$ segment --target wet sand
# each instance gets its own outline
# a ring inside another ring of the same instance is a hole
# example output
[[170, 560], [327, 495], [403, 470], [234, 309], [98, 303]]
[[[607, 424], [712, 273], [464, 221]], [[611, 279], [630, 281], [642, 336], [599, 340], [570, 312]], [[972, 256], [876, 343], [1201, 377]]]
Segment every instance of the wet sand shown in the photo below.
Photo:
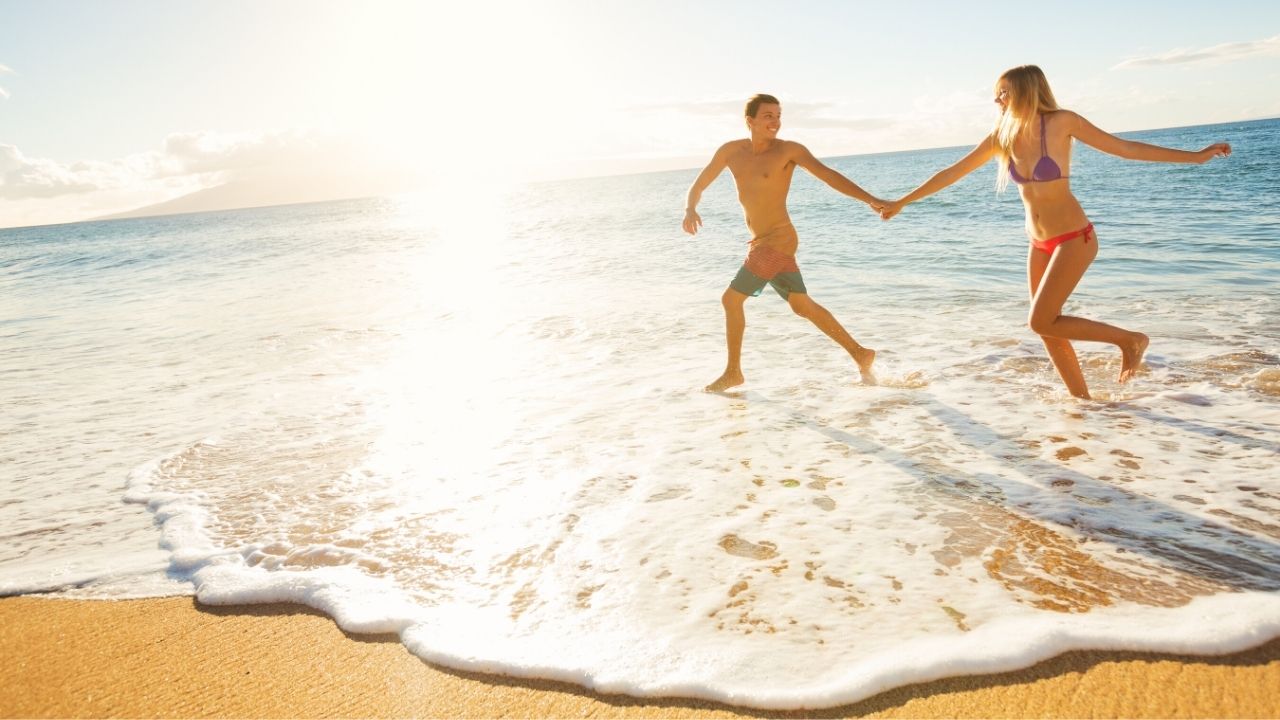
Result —
[[820, 711], [769, 712], [680, 699], [647, 699], [600, 695], [576, 686], [452, 671], [430, 665], [409, 654], [394, 636], [347, 635], [323, 614], [295, 605], [204, 607], [188, 597], [125, 601], [88, 601], [19, 597], [0, 599], [0, 716], [9, 717], [561, 717], [958, 717], [1280, 717], [1280, 639], [1239, 654], [1211, 657], [1105, 652], [1071, 652], [1018, 672], [956, 678], [898, 688], [852, 705]]

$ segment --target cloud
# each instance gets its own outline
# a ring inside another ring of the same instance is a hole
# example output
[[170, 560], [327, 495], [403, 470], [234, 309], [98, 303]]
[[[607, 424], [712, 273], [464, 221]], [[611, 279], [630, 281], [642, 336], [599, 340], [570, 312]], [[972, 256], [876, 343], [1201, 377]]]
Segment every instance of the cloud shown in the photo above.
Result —
[[190, 181], [178, 185], [204, 187], [218, 184], [238, 175], [263, 171], [271, 168], [314, 167], [318, 158], [330, 157], [340, 152], [337, 141], [302, 131], [281, 131], [258, 133], [185, 132], [169, 134], [160, 151], [144, 152], [108, 161], [87, 160], [65, 163], [49, 159], [28, 158], [14, 145], [0, 145], [0, 199], [50, 198], [104, 190], [139, 190], [144, 188], [165, 186], [168, 180], [186, 178]]
[[326, 200], [400, 192], [422, 181], [425, 170], [415, 165], [406, 165], [396, 147], [384, 147], [362, 139], [302, 130], [249, 133], [183, 132], [168, 135], [158, 149], [105, 161], [87, 160], [68, 162], [26, 156], [16, 146], [0, 144], [0, 227], [80, 220], [163, 204], [191, 194], [201, 194], [205, 203], [233, 203], [232, 207]]
[[[786, 127], [814, 129], [837, 129], [863, 131], [884, 129], [895, 124], [894, 119], [874, 117], [854, 117], [842, 116], [835, 112], [836, 104], [829, 102], [789, 102], [783, 101], [783, 120]], [[637, 105], [626, 108], [632, 112], [660, 113], [664, 112], [703, 117], [707, 116], [737, 119], [743, 115], [745, 100], [733, 99], [731, 100], [691, 101]]]
[[[687, 115], [741, 117], [745, 109], [746, 98], [706, 101], [681, 101], [628, 106], [626, 110], [636, 112], [673, 112]], [[818, 112], [831, 107], [832, 103], [816, 103], [788, 102], [783, 99], [784, 118], [793, 115]]]
[[788, 124], [792, 127], [814, 129], [839, 129], [865, 131], [879, 130], [895, 126], [899, 122], [889, 118], [859, 118], [819, 117], [802, 117], [798, 119], [793, 117], [788, 120]]
[[304, 131], [289, 130], [275, 132], [234, 134], [205, 132], [187, 132], [170, 134], [164, 141], [160, 163], [163, 174], [178, 174], [241, 171], [268, 166], [286, 166], [307, 160], [325, 152], [323, 145], [331, 144], [332, 140]]
[[1263, 40], [1225, 43], [1198, 50], [1175, 50], [1161, 54], [1126, 59], [1111, 69], [1119, 69], [1189, 63], [1211, 63], [1220, 64], [1239, 60], [1247, 57], [1269, 55], [1280, 55], [1280, 34]]
[[[863, 99], [820, 96], [808, 102], [789, 102], [783, 97], [783, 137], [802, 143], [820, 158], [928, 147], [972, 146], [990, 131], [997, 114], [988, 85], [979, 82], [972, 87], [909, 97], [899, 107], [886, 110], [883, 104], [868, 105]], [[682, 158], [683, 166], [670, 163], [669, 167], [700, 165], [722, 142], [745, 134], [741, 119], [743, 100], [720, 96], [703, 100], [672, 98], [632, 104], [616, 117], [619, 121], [607, 124], [610, 147], [597, 155], [613, 162], [614, 172], [625, 172], [624, 162], [635, 159], [638, 167], [657, 168], [659, 159]]]
[[[0, 75], [9, 74], [15, 74], [13, 70], [4, 64], [0, 64]], [[4, 87], [0, 86], [0, 99], [8, 99], [11, 95]]]
[[26, 158], [17, 147], [10, 145], [0, 145], [0, 199], [45, 198], [87, 192], [98, 189], [98, 185], [90, 176], [94, 174], [91, 168], [73, 169], [50, 160]]

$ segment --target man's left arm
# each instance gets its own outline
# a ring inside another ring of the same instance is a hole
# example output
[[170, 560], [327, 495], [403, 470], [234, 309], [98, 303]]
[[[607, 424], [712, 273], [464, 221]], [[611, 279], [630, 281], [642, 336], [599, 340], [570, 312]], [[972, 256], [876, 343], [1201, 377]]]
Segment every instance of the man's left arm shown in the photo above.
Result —
[[837, 191], [866, 203], [877, 211], [889, 203], [872, 195], [843, 175], [822, 163], [804, 146], [798, 143], [794, 143], [794, 161], [802, 168]]

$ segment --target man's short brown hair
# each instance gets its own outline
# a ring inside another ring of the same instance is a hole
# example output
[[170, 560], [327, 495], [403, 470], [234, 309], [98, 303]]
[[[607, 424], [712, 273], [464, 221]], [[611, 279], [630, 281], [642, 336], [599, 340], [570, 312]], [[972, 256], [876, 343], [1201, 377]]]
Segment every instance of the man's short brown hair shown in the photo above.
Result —
[[745, 107], [745, 116], [754, 118], [756, 115], [761, 104], [780, 104], [779, 100], [773, 96], [768, 94], [758, 93], [748, 100]]

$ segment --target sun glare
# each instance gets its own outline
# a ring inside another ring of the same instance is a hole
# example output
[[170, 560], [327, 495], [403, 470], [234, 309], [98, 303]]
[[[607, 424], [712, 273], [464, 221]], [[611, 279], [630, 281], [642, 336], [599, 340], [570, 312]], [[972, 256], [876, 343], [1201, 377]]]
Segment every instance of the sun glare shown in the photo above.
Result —
[[404, 2], [332, 9], [325, 21], [337, 41], [328, 70], [341, 97], [343, 121], [350, 130], [428, 179], [483, 164], [481, 177], [496, 175], [515, 180], [554, 174], [556, 164], [572, 161], [590, 141], [582, 137], [582, 128], [591, 126], [593, 88], [603, 87], [591, 65], [574, 56], [570, 35], [573, 21], [537, 4], [474, 5], [459, 3], [445, 5]]

